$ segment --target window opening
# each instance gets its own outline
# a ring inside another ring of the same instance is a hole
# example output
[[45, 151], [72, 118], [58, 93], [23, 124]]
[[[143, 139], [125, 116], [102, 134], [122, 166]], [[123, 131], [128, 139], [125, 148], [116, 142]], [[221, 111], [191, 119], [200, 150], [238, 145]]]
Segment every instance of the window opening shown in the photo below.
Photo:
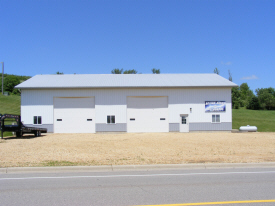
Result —
[[33, 124], [42, 124], [42, 117], [40, 116], [34, 116], [33, 121], [34, 119]]
[[220, 123], [220, 115], [212, 115], [212, 123]]
[[113, 115], [108, 115], [107, 118], [107, 123], [110, 124], [115, 124], [115, 116]]
[[186, 117], [184, 116], [182, 116], [182, 124], [186, 124]]

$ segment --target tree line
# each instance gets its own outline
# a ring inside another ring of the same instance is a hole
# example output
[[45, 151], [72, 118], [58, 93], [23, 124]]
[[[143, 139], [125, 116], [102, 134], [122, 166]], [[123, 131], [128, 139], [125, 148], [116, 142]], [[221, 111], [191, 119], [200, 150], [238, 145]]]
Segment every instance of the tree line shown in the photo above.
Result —
[[256, 96], [253, 92], [249, 87], [247, 83], [244, 83], [240, 85], [240, 86], [232, 88], [232, 106], [234, 109], [238, 109], [240, 107], [244, 107], [247, 109], [257, 110], [261, 109], [268, 110], [275, 110], [275, 89], [271, 87], [267, 88], [259, 88], [255, 90]]
[[[5, 93], [6, 92], [10, 92], [8, 93], [17, 95], [21, 93], [20, 92], [19, 90], [14, 88], [14, 87], [22, 82], [27, 80], [27, 79], [31, 78], [30, 76], [14, 75], [8, 74], [4, 74], [4, 80], [3, 85]], [[0, 90], [2, 94], [2, 73], [0, 73]]]
[[[240, 85], [240, 86], [232, 88], [231, 92], [232, 100], [232, 108], [237, 109], [241, 107], [245, 107], [246, 109], [259, 110], [261, 109], [266, 110], [275, 110], [275, 89], [271, 87], [267, 88], [259, 88], [255, 90], [256, 94], [256, 96], [253, 92], [249, 87], [247, 83], [244, 83]], [[232, 81], [232, 75], [229, 69], [228, 72], [229, 76], [228, 80]], [[216, 67], [213, 72], [217, 74], [219, 75], [219, 71]]]

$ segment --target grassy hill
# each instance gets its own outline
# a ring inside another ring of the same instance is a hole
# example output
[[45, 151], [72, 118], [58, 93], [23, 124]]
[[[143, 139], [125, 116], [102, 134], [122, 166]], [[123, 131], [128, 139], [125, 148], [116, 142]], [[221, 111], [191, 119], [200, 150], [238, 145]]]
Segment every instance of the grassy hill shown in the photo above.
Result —
[[[2, 92], [0, 95], [0, 114], [15, 114], [20, 115], [21, 97], [21, 96], [14, 95], [6, 96], [2, 95]], [[10, 132], [4, 132], [4, 136], [10, 136], [13, 134]]]
[[14, 95], [6, 96], [2, 95], [2, 92], [0, 95], [0, 114], [16, 114], [20, 115], [21, 97], [21, 96]]
[[245, 125], [257, 126], [259, 132], [275, 132], [275, 111], [265, 110], [249, 110], [242, 108], [238, 109], [233, 109], [232, 113], [233, 119], [232, 129], [239, 129], [240, 126], [247, 126]]

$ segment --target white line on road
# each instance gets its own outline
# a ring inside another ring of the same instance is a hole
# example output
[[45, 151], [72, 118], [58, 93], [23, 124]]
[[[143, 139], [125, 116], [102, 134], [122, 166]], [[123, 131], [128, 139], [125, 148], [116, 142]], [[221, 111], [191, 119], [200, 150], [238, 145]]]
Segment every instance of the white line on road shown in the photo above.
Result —
[[241, 174], [274, 174], [275, 172], [275, 171], [259, 171], [257, 172], [232, 172], [214, 173], [193, 173], [175, 174], [158, 174], [132, 175], [110, 175], [92, 176], [67, 176], [49, 177], [28, 177], [10, 178], [0, 178], [0, 182], [2, 180], [22, 180], [41, 179], [64, 179], [83, 178], [109, 178], [128, 177], [149, 177], [168, 176], [185, 176], [204, 175], [222, 175]]

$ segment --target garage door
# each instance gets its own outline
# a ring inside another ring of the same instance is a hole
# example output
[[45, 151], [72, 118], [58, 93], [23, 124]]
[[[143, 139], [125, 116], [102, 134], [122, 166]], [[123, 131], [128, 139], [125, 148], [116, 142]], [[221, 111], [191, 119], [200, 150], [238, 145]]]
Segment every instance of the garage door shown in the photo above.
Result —
[[81, 98], [54, 98], [54, 132], [57, 133], [95, 133], [95, 102], [94, 97], [85, 97]]
[[127, 132], [169, 132], [168, 115], [168, 97], [127, 97]]

